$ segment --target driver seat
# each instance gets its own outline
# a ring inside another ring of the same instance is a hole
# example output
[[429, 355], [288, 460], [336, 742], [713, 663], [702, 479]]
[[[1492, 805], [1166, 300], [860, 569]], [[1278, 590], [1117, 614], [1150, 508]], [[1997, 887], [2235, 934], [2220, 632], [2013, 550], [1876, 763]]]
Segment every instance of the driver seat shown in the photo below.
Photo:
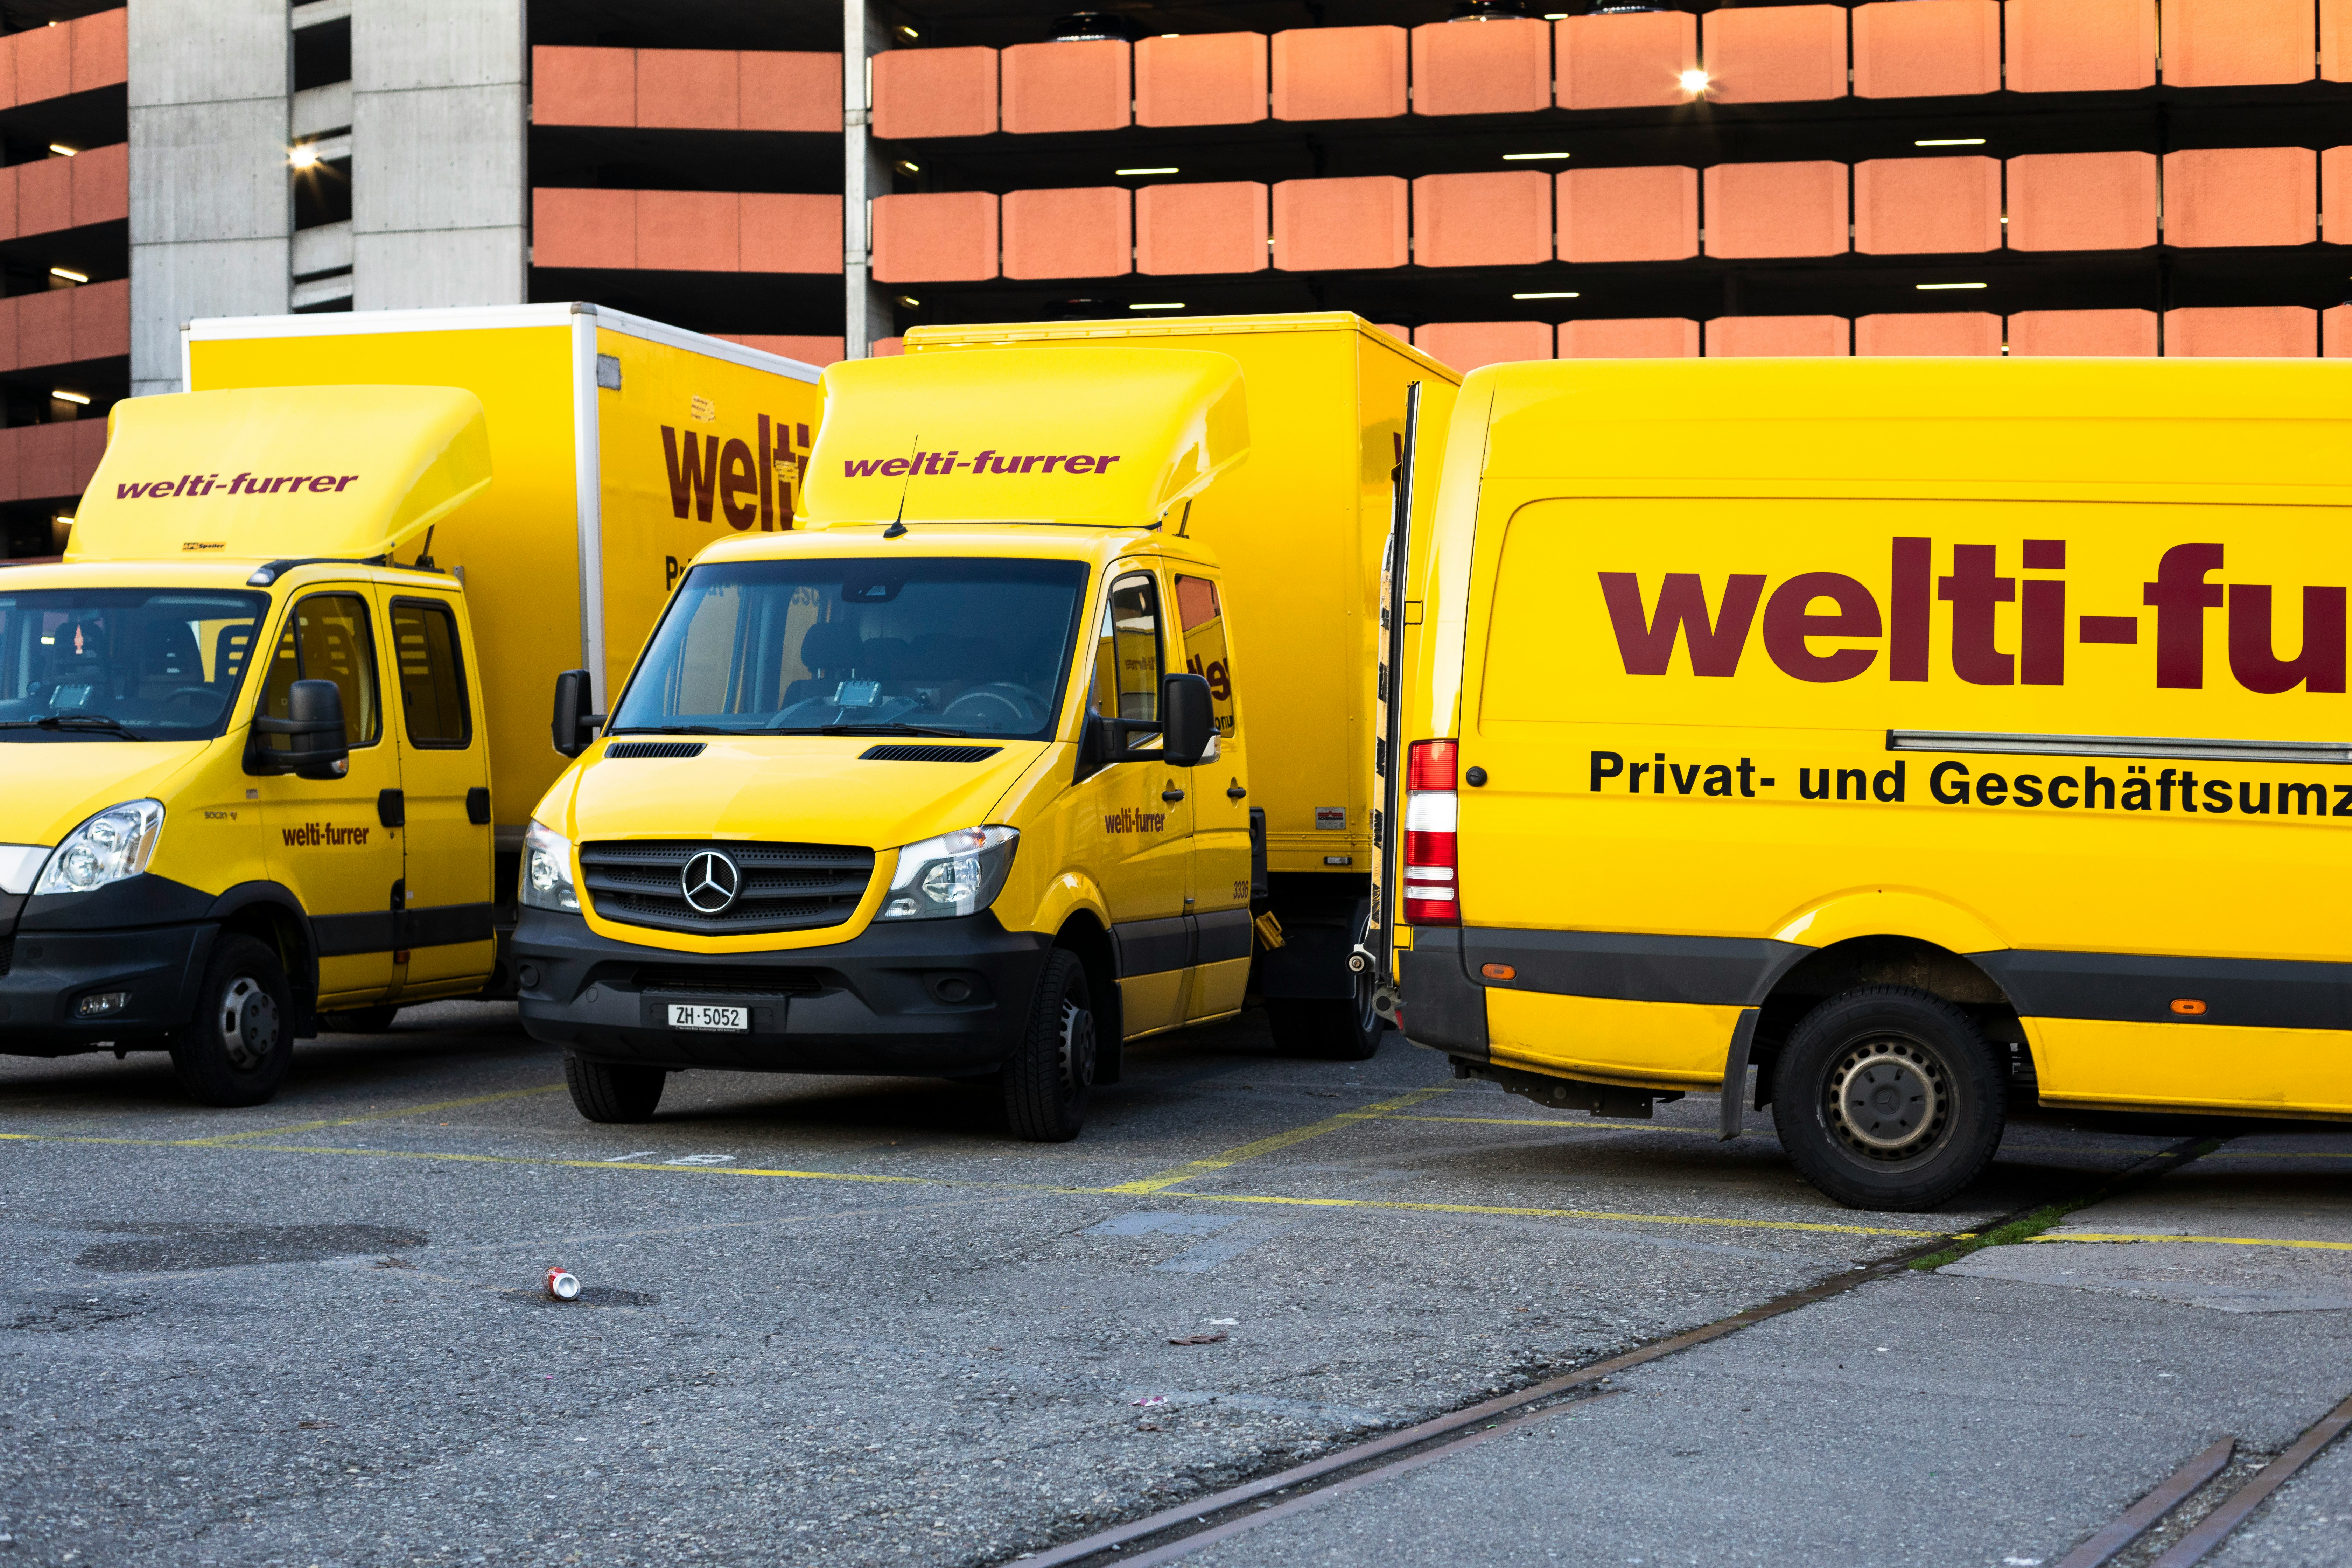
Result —
[[840, 680], [853, 677], [864, 653], [865, 643], [855, 627], [842, 621], [812, 625], [803, 634], [800, 653], [802, 665], [811, 672], [811, 678], [793, 680], [787, 686], [780, 707], [788, 710], [800, 702], [831, 696]]

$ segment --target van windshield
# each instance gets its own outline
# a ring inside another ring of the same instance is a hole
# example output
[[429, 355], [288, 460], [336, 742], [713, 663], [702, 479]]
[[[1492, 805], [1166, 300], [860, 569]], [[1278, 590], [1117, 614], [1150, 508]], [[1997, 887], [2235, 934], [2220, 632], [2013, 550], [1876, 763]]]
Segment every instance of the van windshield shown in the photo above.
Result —
[[1087, 574], [1084, 562], [894, 556], [718, 563], [693, 568], [678, 590], [626, 690], [609, 732], [936, 732], [1043, 739], [1055, 730]]
[[268, 599], [261, 593], [89, 587], [0, 593], [0, 742], [53, 741], [60, 738], [168, 740], [208, 739], [220, 733], [231, 710]]

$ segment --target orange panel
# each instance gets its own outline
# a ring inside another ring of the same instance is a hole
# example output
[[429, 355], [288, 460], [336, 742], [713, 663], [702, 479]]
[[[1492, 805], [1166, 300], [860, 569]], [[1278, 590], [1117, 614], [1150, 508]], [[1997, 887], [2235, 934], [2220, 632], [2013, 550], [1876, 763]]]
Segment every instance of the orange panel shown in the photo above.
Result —
[[2167, 85], [2190, 87], [2302, 82], [2313, 79], [2315, 54], [2315, 9], [2310, 0], [2161, 0], [2161, 67]]
[[1413, 345], [1452, 368], [1465, 373], [1487, 364], [1530, 360], [1547, 360], [1553, 357], [1553, 331], [1550, 324], [1539, 321], [1429, 322], [1414, 331]]
[[1270, 212], [1268, 186], [1253, 181], [1145, 186], [1135, 194], [1136, 270], [1144, 275], [1171, 276], [1257, 271], [1269, 268]]
[[2095, 90], [2133, 90], [2155, 85], [2158, 34], [2156, 0], [2005, 0], [2007, 86], [2011, 91], [2037, 93]]
[[878, 197], [872, 202], [874, 249], [871, 272], [877, 282], [980, 281], [998, 276], [998, 198], [991, 193], [922, 193]]
[[20, 366], [36, 367], [63, 364], [73, 361], [73, 289], [59, 289], [30, 293], [17, 297], [17, 356]]
[[[16, 238], [21, 232], [17, 211], [18, 174], [23, 165], [0, 166], [0, 239]], [[0, 44], [5, 44], [5, 38], [0, 38]]]
[[69, 161], [71, 224], [75, 226], [122, 220], [128, 217], [128, 143], [118, 143], [88, 150]]
[[102, 458], [108, 440], [107, 422], [100, 417], [76, 420], [72, 425], [73, 493], [77, 496], [85, 491]]
[[1273, 118], [1285, 121], [1368, 119], [1402, 116], [1407, 111], [1407, 33], [1396, 26], [1297, 29], [1274, 33], [1271, 43]]
[[2317, 153], [2306, 148], [2242, 148], [2183, 151], [2164, 156], [2166, 243], [2179, 247], [2288, 246], [2312, 243], [2316, 237]]
[[1859, 356], [2000, 356], [2003, 340], [2002, 317], [1990, 312], [1923, 312], [1874, 314], [1855, 319], [1853, 353]]
[[1265, 120], [1268, 114], [1269, 70], [1266, 37], [1252, 31], [1146, 38], [1135, 45], [1135, 122], [1148, 126], [1178, 126], [1252, 122]]
[[2322, 313], [2323, 331], [2323, 353], [2325, 357], [2352, 357], [2352, 304], [2343, 304], [2330, 308]]
[[1412, 98], [1413, 112], [1423, 115], [1537, 112], [1551, 107], [1552, 72], [1550, 31], [1547, 24], [1530, 17], [1433, 23], [1413, 28], [1412, 38]]
[[17, 321], [19, 297], [0, 298], [0, 371], [14, 370], [21, 365], [17, 343]]
[[2011, 357], [2154, 357], [2158, 352], [2158, 326], [2157, 313], [2148, 310], [2123, 309], [2112, 310], [2020, 311], [2008, 317], [2008, 339]]
[[898, 357], [904, 353], [904, 336], [893, 336], [872, 341], [869, 349], [869, 357]]
[[1990, 93], [2001, 88], [2001, 17], [1998, 0], [1902, 0], [1860, 5], [1852, 12], [1853, 94], [1863, 98], [1930, 97]]
[[1579, 263], [1682, 259], [1698, 255], [1698, 170], [1676, 165], [1570, 170], [1556, 176], [1558, 252], [1560, 259]]
[[[0, 429], [0, 500], [15, 500], [22, 498], [21, 478], [21, 437], [34, 426]], [[0, 39], [0, 58], [5, 58], [5, 39]]]
[[1402, 325], [1387, 323], [1374, 323], [1377, 329], [1410, 345], [1412, 338], [1411, 329]]
[[737, 129], [740, 95], [739, 57], [732, 50], [670, 50], [643, 49], [636, 51], [636, 125], [656, 128]]
[[16, 165], [17, 176], [17, 233], [24, 236], [57, 231], [72, 226], [72, 165], [76, 160], [58, 155]]
[[[79, 494], [81, 486], [76, 484], [75, 435], [82, 421], [28, 426], [19, 432], [17, 448], [20, 499], [69, 499]], [[90, 426], [103, 432], [103, 421], [92, 420]]]
[[1125, 276], [1132, 270], [1132, 204], [1129, 191], [1122, 186], [1013, 191], [1002, 197], [1003, 272], [1007, 279], [1039, 279]]
[[63, 25], [30, 28], [15, 36], [16, 53], [16, 102], [23, 104], [65, 96], [73, 90], [71, 63], [71, 28]]
[[2001, 246], [2001, 168], [1998, 159], [1981, 156], [1870, 160], [1854, 165], [1854, 249], [1864, 254], [1941, 254], [1991, 251]]
[[1812, 5], [1714, 10], [1703, 21], [1703, 62], [1710, 79], [1706, 95], [1715, 101], [1729, 103], [1828, 100], [1847, 95], [1847, 12], [1842, 5]]
[[1700, 324], [1695, 320], [1674, 318], [1574, 321], [1561, 323], [1558, 331], [1558, 357], [1563, 359], [1606, 358], [1700, 357]]
[[1537, 170], [1422, 176], [1412, 181], [1412, 235], [1414, 261], [1424, 267], [1529, 265], [1549, 261], [1552, 255], [1551, 178]]
[[2315, 357], [2318, 345], [2318, 312], [2312, 308], [2294, 306], [2176, 309], [2164, 314], [2164, 353], [2167, 357]]
[[1293, 180], [1273, 185], [1274, 267], [1286, 271], [1402, 268], [1409, 259], [1407, 182], [1392, 175], [1350, 178]]
[[740, 269], [746, 272], [797, 274], [839, 274], [843, 268], [844, 244], [841, 195], [830, 194], [742, 193], [740, 197]]
[[1130, 46], [1123, 40], [1102, 39], [1013, 46], [1003, 50], [1001, 58], [1003, 90], [1003, 130], [1018, 134], [1118, 130], [1129, 124], [1130, 86]]
[[541, 46], [532, 50], [531, 120], [534, 124], [627, 127], [635, 125], [636, 52], [626, 48]]
[[2326, 240], [2336, 245], [2352, 244], [2352, 145], [2327, 149], [2320, 154], [2320, 210], [2326, 221]]
[[1845, 318], [1835, 316], [1731, 316], [1717, 318], [1706, 322], [1705, 351], [1707, 357], [1837, 357], [1850, 354], [1850, 325]]
[[843, 124], [842, 61], [839, 54], [799, 51], [743, 51], [739, 58], [739, 126], [745, 130], [805, 132], [839, 134]]
[[2352, 80], [2352, 0], [2319, 0], [2318, 13], [2319, 33], [2318, 62], [2320, 78], [2333, 81]]
[[1849, 249], [1848, 170], [1843, 163], [1825, 162], [1717, 164], [1704, 171], [1706, 252], [1710, 256], [1734, 258], [1837, 255]]
[[1696, 16], [1676, 11], [1567, 17], [1556, 23], [1556, 101], [1561, 109], [1591, 109], [1684, 104], [1694, 96], [1681, 86], [1682, 74], [1698, 68], [1698, 25]]
[[79, 362], [129, 354], [130, 351], [130, 284], [126, 279], [79, 287], [70, 291], [72, 305], [72, 358]]
[[79, 17], [71, 22], [71, 90], [77, 93], [124, 82], [127, 79], [127, 6]]
[[2158, 163], [2154, 154], [2125, 152], [2027, 155], [2008, 160], [2008, 247], [2020, 250], [2044, 251], [2142, 248], [2158, 243]]
[[753, 349], [818, 366], [827, 365], [843, 359], [845, 351], [845, 339], [841, 336], [718, 333], [713, 335]]
[[875, 134], [890, 139], [977, 136], [997, 131], [999, 75], [997, 51], [987, 47], [886, 51], [871, 58]]
[[533, 191], [532, 265], [539, 268], [580, 268], [630, 269], [636, 268], [636, 192], [625, 190], [542, 188]]
[[[18, 100], [16, 95], [16, 63], [18, 40], [23, 34], [0, 35], [0, 108], [14, 107]], [[0, 488], [5, 488], [5, 481], [0, 481]]]
[[740, 269], [740, 202], [737, 193], [642, 190], [636, 194], [637, 267], [649, 270], [737, 271]]

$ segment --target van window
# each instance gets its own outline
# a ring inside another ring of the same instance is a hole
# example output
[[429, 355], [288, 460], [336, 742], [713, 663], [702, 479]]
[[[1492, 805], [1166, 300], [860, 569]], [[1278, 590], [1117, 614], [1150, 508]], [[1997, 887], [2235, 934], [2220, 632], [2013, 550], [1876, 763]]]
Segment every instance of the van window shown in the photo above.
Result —
[[1090, 704], [1094, 711], [1105, 717], [1150, 721], [1157, 721], [1161, 669], [1159, 608], [1156, 581], [1147, 574], [1121, 577], [1113, 584], [1096, 652], [1094, 682]]
[[469, 742], [470, 724], [454, 615], [446, 605], [430, 601], [395, 600], [391, 608], [392, 634], [408, 742], [418, 748], [462, 749]]
[[[381, 738], [379, 691], [367, 601], [355, 594], [320, 594], [302, 599], [289, 614], [272, 657], [258, 712], [279, 719], [289, 716], [291, 684], [299, 679], [333, 680], [341, 690], [348, 742], [353, 749], [376, 743]], [[265, 736], [261, 742], [273, 750], [289, 750], [289, 737]]]
[[1216, 733], [1230, 738], [1237, 733], [1231, 668], [1218, 587], [1214, 581], [1179, 574], [1174, 582], [1183, 637], [1186, 670], [1202, 677], [1211, 689]]
[[220, 732], [239, 688], [249, 650], [268, 605], [268, 596], [257, 593], [123, 587], [0, 592], [0, 740], [116, 739], [113, 725], [152, 739], [205, 739]]

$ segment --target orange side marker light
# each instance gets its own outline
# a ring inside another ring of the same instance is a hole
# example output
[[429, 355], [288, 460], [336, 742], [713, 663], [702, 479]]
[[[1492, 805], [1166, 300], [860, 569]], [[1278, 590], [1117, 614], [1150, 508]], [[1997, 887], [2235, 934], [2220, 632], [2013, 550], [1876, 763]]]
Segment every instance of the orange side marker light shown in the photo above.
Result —
[[2174, 1014], [2192, 1016], [2204, 1015], [2208, 1011], [2207, 1004], [2200, 999], [2189, 998], [2178, 998], [2171, 1001], [2170, 1009]]
[[1516, 978], [1516, 968], [1507, 963], [1490, 963], [1483, 965], [1480, 973], [1488, 979], [1507, 981]]

